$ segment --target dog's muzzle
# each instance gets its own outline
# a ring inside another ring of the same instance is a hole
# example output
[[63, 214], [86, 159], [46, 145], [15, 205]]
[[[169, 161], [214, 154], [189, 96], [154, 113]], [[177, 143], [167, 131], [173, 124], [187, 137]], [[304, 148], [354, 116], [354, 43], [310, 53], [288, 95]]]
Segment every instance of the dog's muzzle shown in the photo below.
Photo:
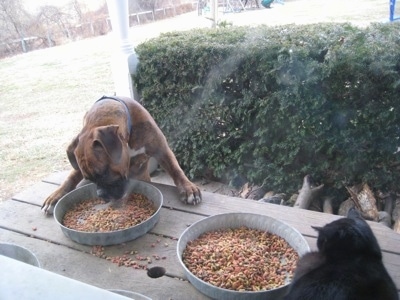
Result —
[[129, 180], [123, 180], [108, 184], [97, 184], [97, 196], [101, 198], [108, 202], [113, 200], [117, 200], [122, 198], [124, 196], [126, 189], [128, 181]]

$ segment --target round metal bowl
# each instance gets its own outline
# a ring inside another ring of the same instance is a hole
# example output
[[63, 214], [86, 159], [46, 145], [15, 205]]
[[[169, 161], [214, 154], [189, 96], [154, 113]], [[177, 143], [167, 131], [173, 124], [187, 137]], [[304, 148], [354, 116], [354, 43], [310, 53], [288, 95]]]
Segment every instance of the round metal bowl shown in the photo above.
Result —
[[41, 267], [39, 261], [34, 253], [27, 249], [21, 246], [15, 244], [9, 243], [0, 243], [0, 255], [1, 255], [23, 262], [37, 267]]
[[125, 290], [112, 289], [108, 291], [110, 291], [117, 294], [124, 296], [131, 299], [138, 300], [150, 300], [152, 299], [148, 297], [138, 293]]
[[273, 218], [263, 215], [248, 213], [227, 213], [213, 216], [203, 219], [193, 224], [184, 231], [178, 240], [177, 249], [177, 253], [180, 264], [181, 264], [188, 279], [194, 287], [204, 294], [214, 299], [224, 300], [225, 299], [229, 300], [244, 299], [248, 300], [259, 299], [267, 300], [272, 299], [279, 299], [286, 294], [289, 283], [278, 288], [270, 290], [253, 292], [254, 291], [237, 291], [221, 288], [210, 284], [200, 279], [188, 270], [182, 260], [182, 255], [188, 242], [197, 239], [202, 233], [221, 229], [236, 228], [244, 226], [253, 229], [264, 230], [281, 237], [286, 240], [293, 249], [301, 256], [310, 251], [309, 245], [299, 231], [283, 222]]
[[127, 193], [139, 193], [145, 196], [154, 203], [156, 211], [152, 216], [145, 221], [129, 228], [121, 230], [106, 232], [87, 232], [75, 230], [64, 226], [62, 221], [65, 213], [77, 204], [86, 200], [97, 197], [96, 185], [92, 183], [76, 189], [69, 193], [59, 200], [54, 209], [54, 217], [56, 221], [60, 226], [64, 234], [72, 240], [78, 243], [88, 245], [100, 245], [104, 246], [118, 244], [133, 240], [145, 234], [155, 226], [159, 219], [159, 216], [163, 201], [163, 197], [159, 189], [148, 183], [131, 179], [127, 187]]

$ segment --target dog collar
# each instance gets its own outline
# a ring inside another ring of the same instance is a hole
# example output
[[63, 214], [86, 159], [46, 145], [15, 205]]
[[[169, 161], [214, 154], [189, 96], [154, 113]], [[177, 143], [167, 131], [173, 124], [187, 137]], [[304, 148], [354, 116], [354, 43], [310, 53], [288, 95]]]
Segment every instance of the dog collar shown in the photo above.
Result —
[[127, 117], [127, 121], [128, 135], [129, 137], [131, 133], [132, 123], [131, 116], [128, 108], [125, 102], [122, 100], [116, 97], [110, 96], [103, 96], [94, 103], [96, 103], [103, 100], [108, 99], [114, 100], [120, 102], [124, 107], [126, 111]]

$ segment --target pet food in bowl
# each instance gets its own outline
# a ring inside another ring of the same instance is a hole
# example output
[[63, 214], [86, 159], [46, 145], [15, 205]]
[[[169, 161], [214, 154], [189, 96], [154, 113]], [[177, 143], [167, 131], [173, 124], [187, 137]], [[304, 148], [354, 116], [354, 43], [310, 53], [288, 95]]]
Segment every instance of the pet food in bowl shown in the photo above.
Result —
[[141, 223], [151, 217], [156, 211], [154, 204], [145, 195], [137, 193], [128, 194], [124, 199], [119, 200], [118, 204], [109, 202], [109, 203], [100, 198], [93, 198], [77, 204], [64, 215], [63, 221], [63, 225], [71, 229], [89, 232], [108, 232], [126, 229]]
[[[64, 234], [72, 240], [81, 244], [92, 245], [99, 245], [104, 246], [118, 244], [133, 240], [145, 234], [155, 226], [159, 219], [159, 215], [162, 207], [163, 197], [160, 191], [154, 186], [148, 183], [135, 180], [130, 180], [127, 187], [126, 198], [118, 200], [114, 203], [103, 203], [102, 200], [97, 198], [97, 188], [95, 184], [88, 184], [74, 190], [66, 195], [57, 202], [54, 211], [54, 217]], [[90, 210], [93, 213], [92, 217], [88, 217]], [[93, 206], [92, 210], [88, 206]]]
[[228, 213], [208, 217], [193, 224], [184, 231], [178, 241], [177, 250], [178, 259], [182, 266], [189, 281], [201, 292], [214, 299], [261, 299], [265, 300], [272, 299], [280, 299], [286, 293], [299, 257], [310, 250], [308, 243], [296, 229], [276, 219], [263, 215], [248, 213]]
[[204, 233], [194, 240], [188, 243], [183, 253], [182, 258], [185, 265], [195, 276], [215, 286], [232, 290], [241, 291], [253, 291], [270, 290], [287, 284], [291, 279], [299, 257], [295, 250], [281, 237], [266, 231], [248, 228], [244, 227], [215, 230]]

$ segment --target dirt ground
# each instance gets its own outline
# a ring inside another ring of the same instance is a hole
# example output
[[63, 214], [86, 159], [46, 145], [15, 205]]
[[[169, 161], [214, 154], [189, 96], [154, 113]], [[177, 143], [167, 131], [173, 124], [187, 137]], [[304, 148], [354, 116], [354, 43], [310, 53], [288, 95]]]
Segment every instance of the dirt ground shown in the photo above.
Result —
[[[70, 168], [65, 153], [65, 149], [69, 142], [80, 129], [84, 113], [97, 98], [105, 94], [113, 94], [114, 89], [109, 59], [114, 49], [118, 46], [112, 34], [105, 36], [79, 41], [47, 49], [40, 50], [0, 60], [0, 76], [3, 80], [0, 89], [0, 163], [2, 167], [0, 173], [0, 201], [8, 198], [51, 173]], [[218, 22], [228, 23], [234, 26], [266, 24], [270, 25], [315, 23], [324, 22], [351, 22], [363, 27], [373, 22], [389, 22], [389, 0], [338, 0], [334, 1], [318, 0], [287, 0], [282, 4], [275, 1], [270, 8], [250, 9], [236, 13], [228, 12], [223, 8], [219, 9]], [[164, 32], [189, 30], [193, 28], [204, 28], [211, 27], [212, 21], [193, 12], [172, 18], [130, 28], [130, 39], [135, 46]]]

